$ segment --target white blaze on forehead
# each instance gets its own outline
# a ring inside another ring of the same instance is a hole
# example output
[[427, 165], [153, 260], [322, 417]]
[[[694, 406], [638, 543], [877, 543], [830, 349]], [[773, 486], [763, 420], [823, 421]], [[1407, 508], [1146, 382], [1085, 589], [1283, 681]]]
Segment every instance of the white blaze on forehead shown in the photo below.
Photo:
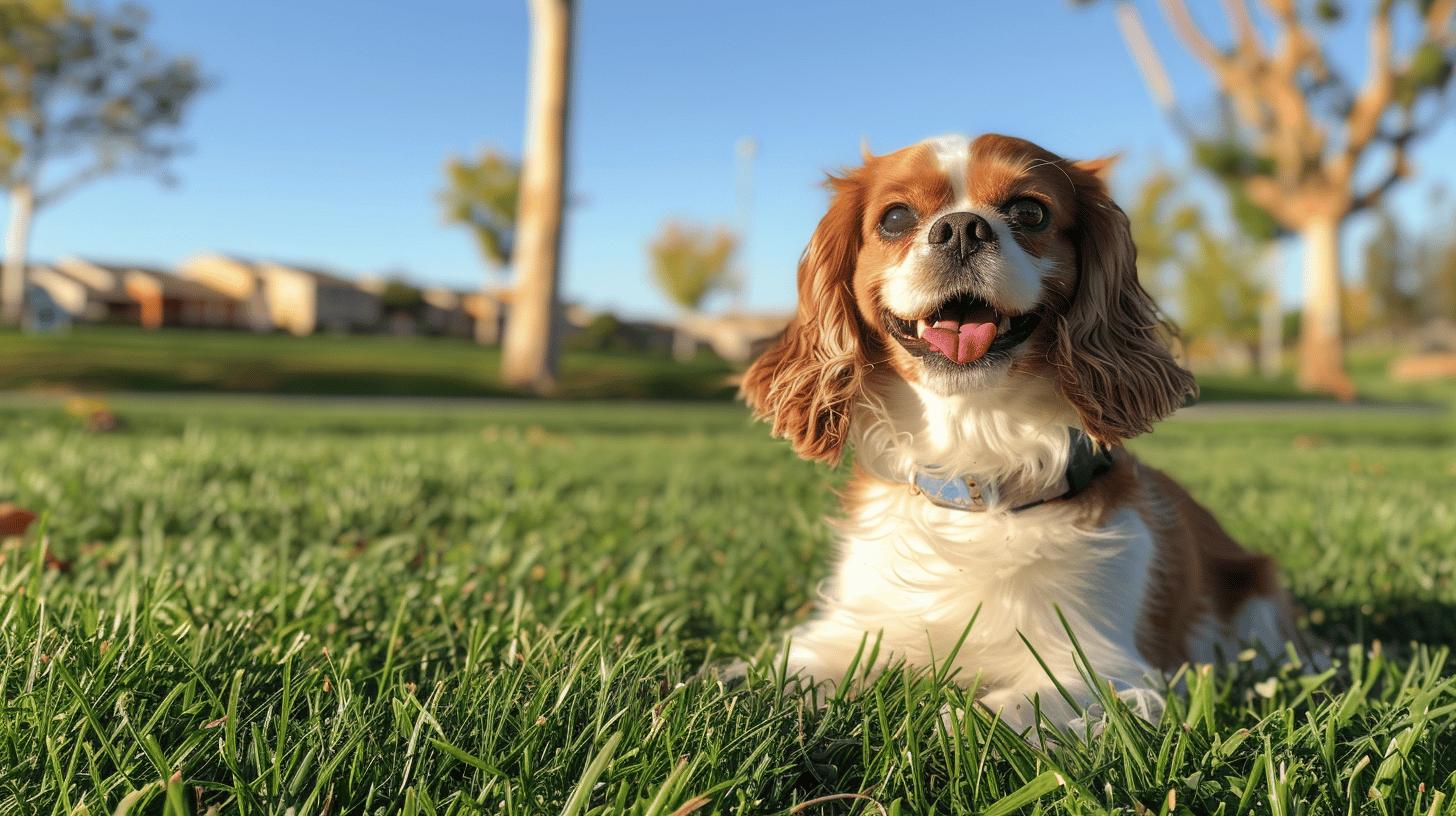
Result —
[[958, 206], [968, 203], [967, 181], [970, 147], [970, 138], [957, 134], [947, 134], [927, 139], [922, 143], [929, 147], [934, 154], [941, 170], [947, 175], [953, 194], [953, 198]]
[[994, 292], [997, 305], [1011, 311], [1027, 311], [1035, 307], [1041, 297], [1043, 279], [1055, 271], [1054, 262], [1031, 255], [1020, 245], [1002, 213], [983, 202], [971, 200], [968, 185], [971, 139], [960, 134], [948, 134], [925, 140], [921, 143], [931, 150], [940, 169], [946, 176], [952, 191], [952, 201], [936, 212], [923, 214], [911, 246], [902, 260], [886, 271], [881, 295], [885, 306], [901, 318], [921, 317], [960, 287], [924, 270], [934, 251], [928, 240], [929, 228], [943, 215], [953, 212], [972, 212], [984, 218], [996, 235], [999, 261], [981, 266], [988, 290]]

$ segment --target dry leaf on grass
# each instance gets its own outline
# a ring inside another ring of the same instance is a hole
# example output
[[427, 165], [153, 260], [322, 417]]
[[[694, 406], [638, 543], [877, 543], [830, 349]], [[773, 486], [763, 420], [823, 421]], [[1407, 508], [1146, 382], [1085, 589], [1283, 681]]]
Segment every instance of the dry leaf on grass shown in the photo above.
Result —
[[22, 536], [37, 517], [35, 513], [9, 503], [0, 503], [0, 536]]

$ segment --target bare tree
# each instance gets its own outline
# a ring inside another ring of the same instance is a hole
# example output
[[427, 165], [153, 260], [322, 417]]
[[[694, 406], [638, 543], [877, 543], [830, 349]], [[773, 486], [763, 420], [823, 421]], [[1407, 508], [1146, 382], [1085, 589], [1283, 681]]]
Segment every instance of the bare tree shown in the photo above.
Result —
[[[510, 262], [514, 248], [520, 188], [520, 167], [497, 151], [485, 150], [475, 162], [452, 157], [445, 165], [446, 185], [440, 195], [446, 221], [468, 227], [484, 259], [498, 273]], [[476, 340], [480, 343], [495, 343], [497, 328], [494, 320], [487, 320], [482, 317], [476, 321]]]
[[529, 0], [531, 35], [526, 144], [522, 165], [519, 213], [517, 218], [515, 257], [516, 279], [503, 346], [502, 379], [507, 386], [547, 393], [555, 388], [557, 371], [560, 256], [566, 164], [574, 0]]
[[[0, 320], [19, 323], [23, 310], [24, 279], [32, 217], [69, 193], [102, 176], [119, 172], [152, 172], [167, 180], [166, 163], [181, 147], [173, 138], [185, 110], [203, 85], [195, 64], [188, 58], [162, 58], [144, 37], [147, 14], [137, 6], [122, 5], [113, 12], [67, 10], [61, 2], [0, 3], [0, 182], [8, 188], [10, 204], [0, 296]], [[41, 188], [44, 167], [61, 159], [70, 174]]]
[[[1121, 31], [1156, 101], [1206, 154], [1199, 161], [1231, 182], [1230, 189], [1300, 238], [1303, 245], [1305, 304], [1300, 337], [1298, 381], [1306, 389], [1353, 396], [1353, 388], [1344, 367], [1341, 313], [1340, 230], [1348, 217], [1377, 203], [1410, 172], [1409, 146], [1441, 122], [1456, 44], [1452, 23], [1456, 0], [1377, 1], [1369, 25], [1366, 75], [1360, 88], [1349, 86], [1330, 61], [1319, 38], [1343, 16], [1337, 2], [1326, 0], [1313, 5], [1313, 15], [1293, 0], [1262, 0], [1274, 37], [1271, 47], [1247, 0], [1224, 0], [1223, 7], [1235, 40], [1229, 48], [1216, 44], [1192, 16], [1186, 0], [1159, 0], [1160, 7], [1178, 39], [1212, 76], [1220, 97], [1236, 118], [1239, 139], [1211, 141], [1200, 135], [1177, 109], [1175, 92], [1135, 6], [1130, 0], [1118, 0], [1116, 10]], [[1399, 9], [1410, 9], [1419, 30], [1414, 44], [1397, 56], [1394, 35]], [[1363, 189], [1356, 186], [1364, 158], [1383, 152], [1387, 164], [1379, 179]]]

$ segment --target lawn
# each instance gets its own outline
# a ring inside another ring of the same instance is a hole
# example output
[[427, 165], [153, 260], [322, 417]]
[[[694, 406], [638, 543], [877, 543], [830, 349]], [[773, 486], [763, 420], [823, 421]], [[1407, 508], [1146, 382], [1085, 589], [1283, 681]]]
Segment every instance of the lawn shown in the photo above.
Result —
[[[33, 336], [0, 329], [0, 385], [8, 389], [155, 392], [219, 392], [306, 395], [350, 395], [515, 397], [498, 383], [500, 351], [455, 338], [320, 335], [312, 337], [171, 329], [151, 333], [136, 328], [83, 326], [66, 335]], [[736, 367], [706, 351], [685, 364], [660, 354], [585, 350], [569, 345], [563, 356], [559, 396], [570, 399], [657, 399], [730, 400]], [[1387, 349], [1357, 349], [1350, 354], [1351, 371], [1363, 399], [1380, 402], [1456, 402], [1456, 383], [1395, 384], [1384, 375], [1393, 352]], [[1289, 375], [1269, 380], [1246, 374], [1202, 374], [1202, 401], [1326, 401], [1330, 398], [1300, 392]]]
[[113, 406], [128, 422], [121, 432], [91, 435], [57, 407], [0, 400], [0, 497], [45, 513], [44, 521], [0, 550], [0, 813], [513, 813], [864, 813], [1446, 813], [1456, 798], [1456, 666], [1444, 646], [1456, 633], [1456, 436], [1450, 414], [1379, 413], [1175, 418], [1135, 445], [1145, 458], [1176, 473], [1250, 546], [1278, 554], [1317, 634], [1337, 645], [1338, 664], [1326, 673], [1255, 673], [1247, 663], [1190, 676], [1158, 726], [1145, 726], [1114, 707], [1102, 737], [1036, 750], [975, 710], [950, 727], [941, 712], [968, 707], [964, 691], [935, 677], [892, 672], [857, 696], [820, 700], [784, 693], [767, 677], [726, 690], [698, 671], [728, 657], [761, 654], [809, 610], [827, 561], [834, 472], [800, 462], [734, 405], [625, 403], [384, 406], [247, 399], [128, 399]]
[[[0, 330], [0, 384], [7, 388], [188, 392], [205, 391], [330, 395], [512, 396], [499, 382], [499, 351], [456, 338], [369, 336], [312, 336], [170, 329], [154, 333], [126, 327], [80, 327], [66, 335], [35, 336]], [[732, 396], [731, 367], [710, 353], [684, 364], [662, 355], [569, 349], [562, 360], [560, 397], [623, 398], [726, 399]]]

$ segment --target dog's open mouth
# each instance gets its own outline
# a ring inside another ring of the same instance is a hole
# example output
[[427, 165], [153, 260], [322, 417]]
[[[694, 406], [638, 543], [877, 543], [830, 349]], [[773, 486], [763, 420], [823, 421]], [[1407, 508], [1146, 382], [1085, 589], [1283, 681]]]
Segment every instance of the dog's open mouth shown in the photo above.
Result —
[[904, 319], [888, 312], [883, 313], [886, 325], [899, 343], [915, 356], [940, 356], [957, 365], [971, 365], [997, 352], [1007, 351], [1025, 341], [1035, 329], [1040, 317], [1035, 311], [1017, 315], [1006, 314], [998, 311], [989, 303], [971, 294], [962, 294], [949, 299], [929, 314], [915, 320]]

